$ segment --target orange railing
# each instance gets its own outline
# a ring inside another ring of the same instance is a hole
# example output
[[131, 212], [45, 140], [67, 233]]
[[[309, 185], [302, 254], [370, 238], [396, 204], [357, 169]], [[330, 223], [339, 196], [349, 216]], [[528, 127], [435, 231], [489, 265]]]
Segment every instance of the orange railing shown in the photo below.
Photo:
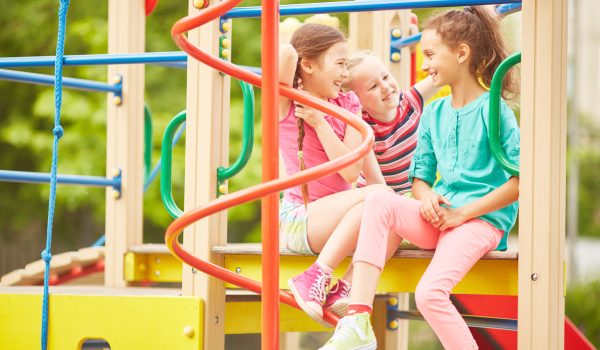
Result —
[[[219, 198], [184, 214], [168, 227], [165, 237], [166, 244], [170, 250], [178, 259], [203, 272], [240, 287], [258, 293], [263, 293], [263, 349], [278, 349], [279, 301], [298, 307], [292, 295], [288, 292], [278, 290], [279, 254], [278, 231], [277, 194], [283, 190], [338, 171], [354, 163], [364, 156], [372, 147], [374, 137], [372, 131], [365, 122], [348, 111], [313, 97], [308, 94], [283, 85], [278, 85], [278, 1], [263, 1], [262, 29], [263, 52], [262, 56], [263, 77], [245, 70], [202, 51], [189, 42], [184, 33], [200, 26], [220, 16], [239, 4], [242, 0], [227, 0], [207, 8], [197, 15], [185, 17], [177, 22], [172, 29], [172, 36], [177, 45], [191, 56], [223, 73], [263, 88], [262, 100], [263, 104], [263, 183]], [[178, 241], [178, 237], [186, 227], [207, 216], [239, 204], [258, 199], [266, 197], [263, 203], [263, 288], [259, 282], [241, 276], [212, 263], [197, 258], [184, 249]], [[278, 109], [277, 105], [278, 92], [282, 95], [342, 120], [361, 133], [363, 140], [359, 147], [346, 155], [303, 171], [285, 179], [277, 179], [278, 167]], [[325, 312], [324, 319], [329, 323], [336, 324], [338, 319], [333, 313]]]

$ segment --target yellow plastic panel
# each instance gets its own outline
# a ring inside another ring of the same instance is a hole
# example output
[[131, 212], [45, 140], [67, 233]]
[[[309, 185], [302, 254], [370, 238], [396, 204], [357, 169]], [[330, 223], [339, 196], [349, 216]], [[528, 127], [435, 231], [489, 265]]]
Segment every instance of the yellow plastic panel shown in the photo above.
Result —
[[[261, 302], [228, 302], [226, 305], [225, 334], [261, 333]], [[285, 304], [280, 304], [280, 332], [321, 332], [333, 330], [333, 328], [325, 328], [313, 320], [303, 312]]]
[[127, 282], [140, 282], [144, 281], [159, 282], [181, 282], [182, 278], [182, 263], [171, 254], [149, 253], [138, 253], [130, 252], [125, 255], [124, 274]]
[[[99, 338], [107, 340], [113, 350], [128, 349], [176, 349], [180, 350], [191, 349], [197, 350], [201, 348], [203, 333], [202, 321], [203, 317], [203, 304], [202, 299], [187, 297], [149, 296], [112, 296], [66, 295], [58, 294], [50, 296], [49, 337], [48, 341], [49, 349], [66, 350], [79, 349], [86, 339]], [[42, 295], [30, 294], [0, 294], [0, 349], [40, 349]]]
[[[518, 295], [518, 260], [480, 260], [463, 280], [456, 287], [452, 292], [463, 294], [503, 295]], [[378, 288], [378, 292], [414, 292], [417, 284], [429, 263], [430, 259], [407, 258], [391, 259], [384, 269]], [[243, 276], [257, 280], [261, 280], [261, 257], [253, 255], [226, 255], [225, 260], [225, 267], [233, 271], [238, 271]], [[307, 268], [315, 261], [315, 257], [281, 256], [280, 265], [280, 288], [287, 289], [287, 280]], [[346, 259], [342, 265], [333, 273], [341, 277], [351, 260]], [[227, 285], [228, 289], [236, 286]]]

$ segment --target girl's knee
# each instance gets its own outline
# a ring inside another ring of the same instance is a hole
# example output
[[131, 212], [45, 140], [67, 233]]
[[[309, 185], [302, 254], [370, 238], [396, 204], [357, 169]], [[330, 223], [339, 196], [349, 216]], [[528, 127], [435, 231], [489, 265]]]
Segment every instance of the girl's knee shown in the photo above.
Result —
[[372, 191], [374, 192], [369, 192], [366, 196], [364, 201], [365, 205], [365, 210], [373, 211], [374, 210], [380, 212], [384, 211], [384, 208], [389, 206], [383, 204], [390, 202], [388, 201], [389, 195], [394, 196], [394, 194], [386, 191]]
[[393, 189], [384, 184], [371, 184], [373, 185], [369, 185], [363, 188], [365, 190], [369, 193], [378, 192], [383, 192], [394, 193]]
[[415, 302], [418, 310], [422, 313], [435, 308], [440, 305], [449, 302], [449, 294], [438, 288], [434, 288], [433, 286], [419, 283], [415, 291]]

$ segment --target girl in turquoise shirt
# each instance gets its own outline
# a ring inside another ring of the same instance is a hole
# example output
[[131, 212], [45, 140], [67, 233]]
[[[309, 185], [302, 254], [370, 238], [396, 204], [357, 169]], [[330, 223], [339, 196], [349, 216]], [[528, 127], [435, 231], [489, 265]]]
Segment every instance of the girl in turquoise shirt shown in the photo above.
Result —
[[[463, 10], [448, 10], [428, 20], [423, 31], [421, 42], [424, 58], [422, 69], [431, 76], [436, 87], [449, 85], [453, 95], [435, 101], [426, 107], [421, 118], [417, 148], [409, 171], [414, 199], [383, 192], [371, 192], [366, 198], [357, 247], [353, 259], [353, 284], [348, 315], [341, 319], [332, 338], [322, 349], [376, 349], [376, 342], [369, 319], [376, 287], [385, 259], [388, 242], [392, 237], [399, 236], [425, 249], [436, 249], [433, 258], [416, 289], [415, 296], [417, 306], [446, 349], [477, 349], [477, 345], [464, 320], [450, 301], [449, 296], [453, 288], [482, 256], [494, 249], [506, 250], [506, 237], [516, 221], [519, 178], [505, 172], [492, 155], [488, 142], [488, 116], [489, 94], [486, 89], [490, 84], [494, 72], [507, 53], [501, 33], [499, 19], [486, 7], [468, 7]], [[519, 130], [513, 111], [502, 101], [501, 108], [501, 141], [505, 154], [518, 165], [520, 148]], [[503, 84], [503, 97], [515, 96], [517, 89], [514, 77], [508, 75]], [[442, 178], [434, 185], [437, 171]]]

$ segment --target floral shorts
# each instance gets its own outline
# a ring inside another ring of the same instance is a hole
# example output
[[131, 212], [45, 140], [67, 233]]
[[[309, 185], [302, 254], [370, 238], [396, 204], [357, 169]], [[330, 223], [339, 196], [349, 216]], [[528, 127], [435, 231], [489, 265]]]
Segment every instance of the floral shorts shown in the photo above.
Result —
[[282, 246], [294, 252], [303, 254], [316, 255], [310, 248], [307, 236], [307, 226], [308, 210], [303, 203], [295, 203], [282, 199], [280, 203], [279, 227], [280, 241]]

